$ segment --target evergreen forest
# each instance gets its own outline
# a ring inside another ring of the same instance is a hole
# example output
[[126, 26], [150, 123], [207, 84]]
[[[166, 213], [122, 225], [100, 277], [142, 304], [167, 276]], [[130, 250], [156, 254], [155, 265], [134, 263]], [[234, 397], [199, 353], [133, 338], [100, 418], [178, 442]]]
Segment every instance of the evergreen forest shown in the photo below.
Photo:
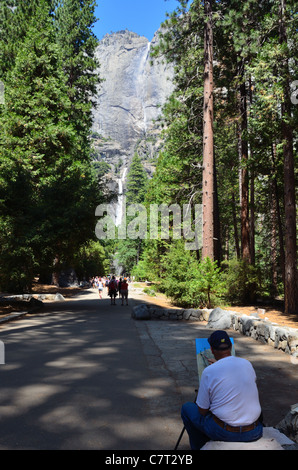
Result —
[[[91, 162], [92, 148], [91, 133], [94, 99], [101, 82], [95, 51], [98, 41], [91, 30], [95, 21], [95, 0], [0, 0], [0, 84], [4, 84], [4, 99], [0, 101], [0, 248], [0, 291], [29, 292], [35, 278], [45, 280], [51, 273], [51, 282], [58, 284], [59, 273], [67, 266], [74, 267], [80, 279], [111, 273], [111, 261], [116, 259], [123, 272], [141, 280], [147, 280], [173, 300], [176, 305], [191, 307], [254, 303], [258, 301], [281, 301], [287, 314], [298, 314], [297, 239], [297, 124], [298, 119], [297, 16], [295, 0], [179, 0], [177, 8], [165, 21], [159, 45], [152, 51], [152, 60], [166, 60], [175, 67], [174, 91], [162, 109], [161, 121], [163, 146], [156, 158], [156, 170], [149, 180], [138, 153], [134, 154], [127, 176], [126, 203], [146, 207], [148, 214], [153, 206], [186, 207], [190, 216], [190, 230], [194, 228], [196, 206], [202, 207], [202, 245], [186, 250], [186, 238], [175, 236], [173, 215], [169, 215], [170, 236], [164, 238], [161, 227], [153, 238], [145, 228], [146, 236], [111, 240], [97, 240], [95, 233], [95, 207], [109, 202], [109, 193], [102, 172]], [[126, 215], [126, 227], [133, 225], [133, 217]], [[183, 219], [180, 232], [186, 233]]]

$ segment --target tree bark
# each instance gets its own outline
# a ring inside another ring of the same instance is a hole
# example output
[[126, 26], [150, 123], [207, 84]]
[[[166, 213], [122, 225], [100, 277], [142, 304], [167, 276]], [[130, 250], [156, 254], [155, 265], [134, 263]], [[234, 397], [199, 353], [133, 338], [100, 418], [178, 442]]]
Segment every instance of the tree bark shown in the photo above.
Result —
[[234, 234], [235, 246], [236, 254], [238, 261], [240, 258], [240, 251], [239, 240], [237, 222], [237, 218], [236, 213], [238, 212], [236, 207], [236, 203], [234, 191], [232, 193], [232, 210], [233, 220]]
[[271, 295], [275, 298], [277, 295], [278, 290], [277, 287], [278, 283], [277, 262], [277, 229], [276, 231], [277, 225], [277, 202], [275, 197], [274, 182], [275, 181], [271, 180], [270, 185], [270, 211], [271, 233]]
[[204, 94], [203, 117], [203, 186], [202, 184], [203, 196], [202, 200], [203, 206], [203, 236], [202, 259], [209, 257], [213, 262], [214, 258], [214, 151], [213, 128], [213, 42], [212, 19], [212, 0], [205, 0], [205, 18], [204, 41]]
[[220, 216], [218, 196], [217, 173], [216, 168], [215, 157], [214, 159], [213, 165], [214, 179], [214, 189], [213, 187], [214, 193], [213, 205], [214, 219], [214, 231], [213, 229], [214, 237], [214, 260], [218, 262], [219, 265], [223, 257], [222, 256], [221, 233]]
[[52, 280], [52, 284], [58, 287], [59, 287], [60, 268], [60, 256], [57, 254], [55, 257], [53, 265]]
[[280, 267], [282, 276], [283, 284], [285, 283], [285, 258], [284, 243], [284, 239], [282, 219], [280, 207], [279, 203], [280, 199], [276, 175], [276, 145], [274, 142], [272, 145], [272, 165], [273, 165], [272, 169], [273, 177], [272, 175], [273, 187], [273, 196], [276, 202], [276, 214], [278, 229], [279, 249], [280, 263]]
[[247, 126], [247, 105], [246, 86], [244, 81], [240, 86], [240, 105], [241, 127], [241, 247], [242, 259], [248, 261], [246, 262], [251, 263], [249, 223], [249, 181], [247, 164], [248, 160]]
[[[249, 222], [250, 232], [250, 249], [251, 263], [254, 267], [255, 263], [255, 171], [253, 163], [252, 168], [250, 175], [250, 218]], [[249, 103], [251, 108], [253, 102], [252, 83], [251, 76], [249, 79]], [[249, 147], [249, 157], [252, 162], [253, 160], [253, 150], [251, 144]]]
[[253, 168], [250, 177], [250, 218], [249, 222], [250, 230], [250, 249], [251, 263], [254, 267], [255, 263], [255, 173]]

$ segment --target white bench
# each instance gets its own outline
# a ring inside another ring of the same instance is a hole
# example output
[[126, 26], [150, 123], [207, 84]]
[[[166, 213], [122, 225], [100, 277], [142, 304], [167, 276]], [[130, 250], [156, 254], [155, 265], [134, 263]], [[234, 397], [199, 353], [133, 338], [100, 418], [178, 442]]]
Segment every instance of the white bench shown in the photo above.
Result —
[[293, 441], [276, 429], [272, 427], [264, 427], [263, 432], [263, 437], [256, 441], [247, 443], [243, 442], [233, 442], [211, 441], [207, 442], [201, 450], [284, 450], [283, 445], [291, 445], [295, 444]]

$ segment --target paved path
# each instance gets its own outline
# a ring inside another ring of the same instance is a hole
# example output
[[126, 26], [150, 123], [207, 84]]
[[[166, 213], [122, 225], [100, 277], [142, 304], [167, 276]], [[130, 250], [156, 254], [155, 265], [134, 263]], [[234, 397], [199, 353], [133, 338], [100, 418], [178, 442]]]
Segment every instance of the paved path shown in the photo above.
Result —
[[[194, 343], [196, 337], [207, 337], [210, 333], [206, 326], [196, 323], [161, 321], [135, 321], [131, 319], [131, 306], [143, 301], [141, 296], [135, 295], [129, 306], [111, 305], [108, 298], [101, 299], [91, 290], [78, 295], [74, 300], [47, 305], [43, 312], [0, 326], [0, 340], [5, 343], [6, 364], [0, 366], [1, 385], [0, 392], [0, 449], [151, 450], [173, 450], [181, 430], [180, 410], [182, 402], [194, 399], [194, 391], [197, 386], [197, 379]], [[267, 426], [273, 426], [283, 418], [291, 405], [297, 402], [298, 392], [298, 364], [292, 364], [289, 356], [232, 331], [235, 341], [237, 354], [252, 361], [259, 380], [260, 395]], [[189, 450], [187, 438], [185, 434], [179, 449]]]

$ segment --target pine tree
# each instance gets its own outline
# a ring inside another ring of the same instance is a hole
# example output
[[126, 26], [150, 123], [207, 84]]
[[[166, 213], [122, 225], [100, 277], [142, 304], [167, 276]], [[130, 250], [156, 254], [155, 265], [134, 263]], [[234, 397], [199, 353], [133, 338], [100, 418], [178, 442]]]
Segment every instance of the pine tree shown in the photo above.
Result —
[[94, 98], [100, 81], [98, 70], [99, 64], [96, 58], [95, 53], [98, 41], [91, 29], [96, 21], [94, 13], [96, 3], [95, 0], [54, 0], [54, 23], [56, 28], [57, 40], [62, 50], [63, 64], [64, 72], [68, 89], [68, 96], [71, 102], [71, 108], [69, 114], [69, 119], [74, 123], [77, 134], [81, 139], [77, 146], [77, 152], [88, 161], [90, 157], [90, 141], [89, 136], [93, 118], [92, 110], [96, 105]]
[[[5, 260], [1, 272], [1, 284], [18, 289], [24, 287], [29, 287], [33, 277], [33, 266], [36, 260], [33, 246], [37, 236], [33, 228], [37, 226], [34, 218], [36, 206], [36, 199], [39, 189], [37, 185], [40, 173], [45, 176], [40, 164], [49, 140], [53, 141], [49, 127], [51, 122], [48, 115], [46, 103], [49, 98], [49, 88], [52, 93], [56, 93], [52, 89], [55, 79], [45, 85], [42, 75], [46, 70], [42, 66], [42, 54], [47, 54], [48, 76], [52, 76], [56, 59], [53, 49], [49, 50], [53, 45], [49, 38], [49, 24], [43, 22], [45, 43], [41, 46], [47, 46], [44, 51], [39, 50], [39, 55], [33, 46], [42, 40], [40, 36], [37, 41], [36, 26], [32, 17], [30, 23], [28, 16], [27, 32], [22, 45], [18, 37], [18, 48], [4, 74], [5, 86], [5, 104], [2, 108], [1, 124], [2, 132], [0, 137], [1, 141], [1, 231], [2, 259]], [[19, 16], [26, 11], [18, 6], [11, 14]], [[41, 7], [40, 12], [43, 18], [48, 14]], [[7, 33], [7, 47], [13, 39]], [[13, 15], [12, 22], [16, 21]], [[14, 33], [8, 29], [8, 33]]]
[[[5, 82], [5, 106], [0, 120], [3, 131], [1, 135], [1, 167], [10, 168], [13, 180], [5, 170], [1, 181], [2, 223], [0, 229], [2, 239], [10, 241], [4, 243], [3, 258], [11, 269], [3, 274], [10, 283], [14, 279], [14, 288], [19, 287], [15, 281], [16, 271], [20, 280], [24, 275], [24, 265], [28, 264], [31, 268], [24, 285], [28, 287], [36, 270], [46, 266], [50, 269], [54, 259], [61, 261], [70, 261], [80, 245], [92, 236], [95, 224], [93, 216], [97, 201], [98, 187], [87, 162], [79, 159], [76, 149], [80, 138], [77, 133], [75, 123], [69, 119], [71, 105], [64, 73], [61, 50], [57, 43], [52, 19], [49, 14], [49, 4], [44, 0], [40, 0], [38, 7], [28, 23], [26, 36], [19, 45], [12, 69], [7, 72]], [[19, 195], [21, 207], [16, 211], [16, 198], [8, 198], [5, 191], [9, 186], [11, 194]], [[20, 186], [22, 179], [26, 184]], [[31, 262], [25, 261], [30, 256]]]
[[145, 170], [139, 157], [137, 153], [135, 153], [132, 160], [127, 176], [126, 189], [125, 193], [126, 195], [126, 200], [127, 204], [135, 204], [144, 202], [145, 196], [147, 189], [148, 178]]

